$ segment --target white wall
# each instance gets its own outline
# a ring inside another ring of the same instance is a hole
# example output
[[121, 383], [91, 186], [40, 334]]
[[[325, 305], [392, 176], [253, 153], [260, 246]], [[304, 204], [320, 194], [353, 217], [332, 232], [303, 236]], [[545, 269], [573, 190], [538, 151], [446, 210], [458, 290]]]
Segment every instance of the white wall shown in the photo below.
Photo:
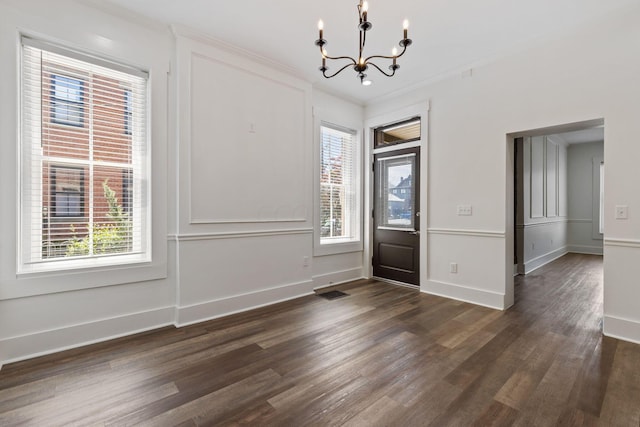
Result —
[[[605, 207], [604, 288], [605, 333], [640, 342], [640, 289], [637, 285], [640, 263], [629, 261], [640, 254], [640, 196], [636, 183], [640, 181], [640, 170], [637, 166], [640, 150], [637, 140], [640, 110], [640, 57], [628, 54], [640, 48], [640, 6], [633, 6], [619, 14], [607, 17], [573, 34], [563, 36], [473, 70], [472, 77], [453, 77], [441, 82], [377, 100], [367, 107], [366, 118], [426, 100], [431, 101], [428, 164], [429, 229], [445, 230], [434, 241], [430, 240], [428, 260], [431, 277], [422, 290], [430, 292], [434, 278], [438, 282], [447, 277], [446, 266], [451, 261], [458, 261], [459, 271], [469, 271], [465, 276], [449, 274], [448, 295], [462, 299], [479, 300], [478, 294], [489, 298], [502, 295], [507, 306], [513, 289], [512, 274], [513, 246], [512, 241], [512, 142], [506, 135], [533, 129], [604, 118], [606, 147]], [[629, 206], [629, 220], [613, 220], [614, 205]], [[455, 216], [456, 205], [461, 203], [473, 205], [473, 216]], [[477, 251], [462, 251], [461, 246], [473, 245]]]
[[568, 226], [568, 237], [569, 251], [582, 253], [603, 254], [603, 236], [598, 232], [599, 216], [599, 166], [604, 154], [604, 141], [569, 145], [568, 152], [568, 182], [569, 210], [570, 216]]
[[[0, 179], [1, 213], [0, 232], [5, 241], [0, 247], [0, 364], [171, 324], [178, 326], [306, 294], [316, 287], [362, 277], [362, 250], [313, 257], [314, 182], [314, 149], [312, 106], [335, 113], [344, 126], [362, 129], [363, 107], [326, 94], [312, 92], [311, 85], [268, 61], [184, 31], [174, 38], [169, 28], [118, 12], [97, 2], [90, 7], [75, 1], [14, 1], [0, 2], [0, 70]], [[85, 273], [66, 273], [44, 276], [16, 277], [17, 154], [19, 33], [22, 32], [150, 70], [152, 109], [153, 262], [143, 268], [110, 269]], [[72, 25], [60, 25], [73, 17]]]
[[360, 130], [362, 126], [362, 108], [326, 94], [312, 92], [310, 84], [262, 58], [253, 57], [230, 46], [203, 37], [184, 28], [175, 28], [177, 39], [178, 194], [178, 233], [174, 236], [178, 246], [178, 278], [177, 325], [183, 325], [311, 293], [315, 287], [362, 277], [362, 247], [340, 256], [330, 255], [314, 257], [314, 218], [317, 205], [314, 201], [314, 166], [316, 145], [312, 111], [333, 111], [325, 114], [338, 124]]
[[[172, 323], [174, 316], [175, 283], [172, 279], [174, 270], [167, 248], [167, 170], [167, 73], [171, 56], [171, 40], [167, 32], [145, 23], [117, 17], [72, 1], [47, 2], [43, 1], [5, 1], [0, 4], [0, 75], [0, 153], [0, 195], [3, 202], [0, 206], [0, 235], [4, 236], [0, 249], [0, 363], [32, 356], [64, 348]], [[151, 112], [154, 118], [151, 128], [153, 224], [152, 228], [153, 260], [149, 265], [103, 271], [80, 271], [61, 274], [16, 275], [16, 233], [18, 197], [17, 185], [18, 169], [19, 78], [20, 33], [62, 44], [148, 70], [150, 74]]]

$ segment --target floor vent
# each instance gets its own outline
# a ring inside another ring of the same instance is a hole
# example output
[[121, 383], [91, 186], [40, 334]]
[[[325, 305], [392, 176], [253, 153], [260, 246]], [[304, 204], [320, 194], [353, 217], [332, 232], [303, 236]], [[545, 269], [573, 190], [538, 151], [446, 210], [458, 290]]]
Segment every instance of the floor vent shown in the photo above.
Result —
[[350, 295], [346, 293], [338, 290], [333, 290], [326, 292], [322, 293], [318, 293], [317, 295], [326, 299], [331, 300], [343, 297]]

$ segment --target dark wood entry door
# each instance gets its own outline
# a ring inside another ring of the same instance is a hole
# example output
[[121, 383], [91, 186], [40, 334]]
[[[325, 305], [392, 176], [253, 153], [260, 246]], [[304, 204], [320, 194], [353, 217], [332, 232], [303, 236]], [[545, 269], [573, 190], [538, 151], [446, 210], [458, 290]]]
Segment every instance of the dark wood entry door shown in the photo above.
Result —
[[374, 191], [373, 276], [413, 285], [419, 285], [419, 219], [420, 215], [419, 190], [420, 148], [415, 147], [377, 154], [374, 157]]

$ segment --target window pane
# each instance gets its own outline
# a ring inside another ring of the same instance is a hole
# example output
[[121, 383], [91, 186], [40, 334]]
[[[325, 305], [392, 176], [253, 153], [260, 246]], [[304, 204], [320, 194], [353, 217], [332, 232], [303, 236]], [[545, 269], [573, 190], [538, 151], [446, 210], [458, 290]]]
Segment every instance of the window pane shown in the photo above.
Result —
[[414, 202], [413, 197], [414, 191], [412, 177], [414, 175], [415, 159], [415, 155], [409, 155], [390, 158], [382, 158], [376, 166], [379, 176], [379, 180], [382, 184], [379, 190], [381, 193], [379, 198], [381, 206], [376, 210], [382, 215], [380, 222], [380, 226], [387, 227], [409, 229], [414, 229]]
[[22, 130], [24, 142], [22, 155], [21, 206], [21, 271], [42, 271], [56, 268], [70, 258], [89, 258], [131, 254], [130, 261], [149, 260], [149, 237], [147, 232], [149, 217], [147, 188], [141, 183], [148, 182], [146, 136], [147, 80], [142, 73], [129, 73], [99, 65], [88, 58], [86, 62], [78, 59], [79, 54], [75, 53], [69, 57], [32, 46], [28, 39], [23, 39], [23, 113]]
[[375, 145], [376, 148], [412, 141], [419, 140], [421, 136], [421, 122], [419, 118], [415, 118], [407, 121], [375, 129], [374, 133]]
[[321, 152], [320, 231], [321, 243], [331, 243], [336, 241], [353, 240], [359, 239], [359, 229], [357, 183], [355, 174], [356, 168], [354, 161], [356, 150], [354, 132], [339, 129], [327, 126], [321, 126]]

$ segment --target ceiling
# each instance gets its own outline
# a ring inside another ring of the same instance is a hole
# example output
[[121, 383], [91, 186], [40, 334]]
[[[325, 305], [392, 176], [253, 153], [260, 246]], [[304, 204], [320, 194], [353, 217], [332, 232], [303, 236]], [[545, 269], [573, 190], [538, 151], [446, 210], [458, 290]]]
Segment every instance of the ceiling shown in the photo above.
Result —
[[[106, 0], [111, 4], [166, 24], [180, 24], [280, 63], [292, 69], [319, 88], [364, 103], [392, 92], [466, 70], [479, 63], [508, 54], [526, 44], [553, 37], [622, 10], [639, 0], [393, 0], [369, 0], [369, 20], [374, 26], [368, 33], [365, 55], [388, 54], [402, 37], [402, 22], [405, 18], [410, 20], [409, 36], [414, 42], [398, 62], [401, 66], [394, 78], [385, 77], [372, 70], [367, 73], [374, 83], [367, 87], [361, 86], [355, 72], [349, 69], [332, 79], [324, 79], [318, 69], [322, 59], [314, 42], [318, 37], [317, 23], [320, 18], [324, 20], [324, 37], [328, 42], [326, 47], [329, 55], [356, 56], [358, 43], [356, 0], [333, 0], [311, 1], [289, 0], [225, 0]], [[337, 70], [337, 66], [329, 62], [330, 69]], [[385, 70], [389, 64], [379, 64]]]
[[575, 131], [567, 132], [551, 135], [559, 138], [569, 145], [573, 144], [604, 141], [604, 126], [597, 126], [599, 127], [594, 127]]

